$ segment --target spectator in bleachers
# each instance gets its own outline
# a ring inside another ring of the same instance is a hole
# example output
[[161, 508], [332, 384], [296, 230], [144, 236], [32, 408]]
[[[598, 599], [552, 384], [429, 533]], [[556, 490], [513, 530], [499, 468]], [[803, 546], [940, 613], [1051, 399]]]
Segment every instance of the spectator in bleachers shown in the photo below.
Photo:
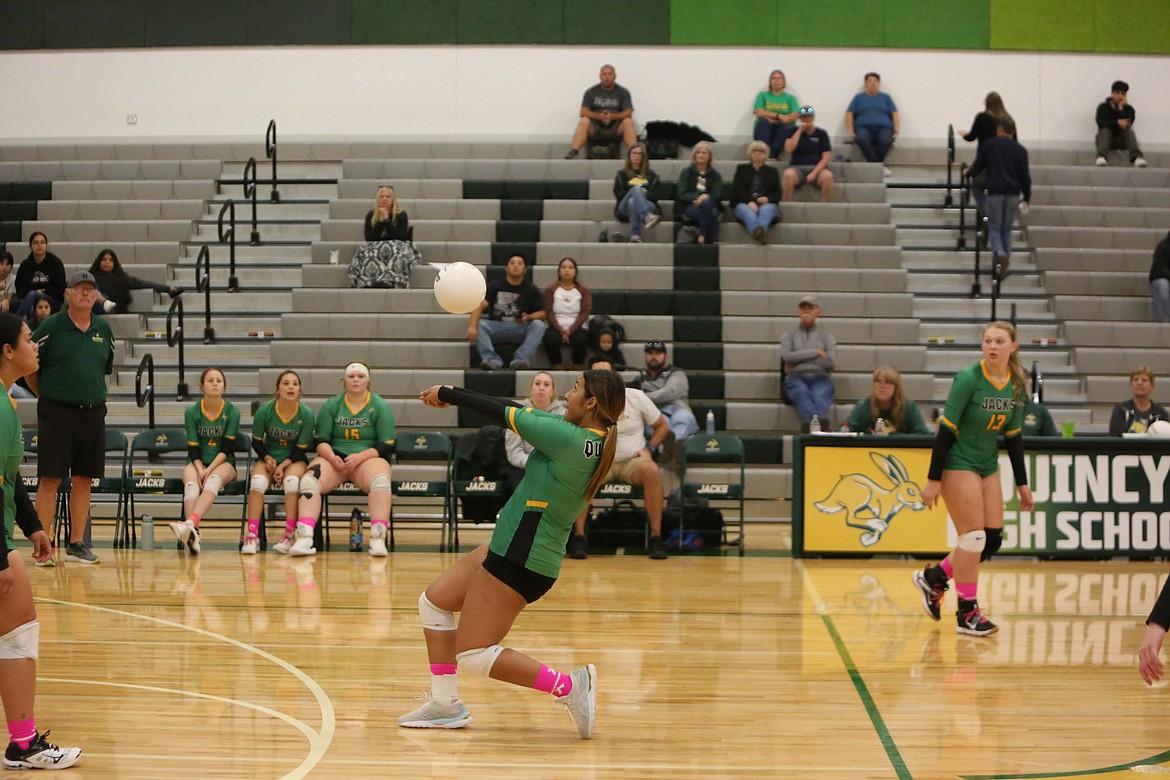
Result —
[[213, 505], [222, 487], [236, 478], [235, 457], [235, 443], [238, 436], [240, 416], [238, 409], [223, 397], [227, 380], [222, 370], [211, 366], [201, 373], [200, 382], [203, 398], [185, 410], [184, 419], [187, 439], [188, 459], [182, 477], [184, 487], [183, 502], [184, 521], [170, 523], [170, 528], [193, 556], [200, 553], [200, 520]]
[[14, 266], [14, 256], [6, 250], [0, 250], [0, 312], [8, 312], [13, 310], [16, 297]]
[[180, 294], [182, 289], [173, 285], [151, 282], [126, 273], [114, 251], [110, 249], [103, 249], [91, 265], [90, 270], [96, 280], [98, 289], [94, 309], [95, 314], [125, 313], [133, 300], [131, 291], [137, 289], [150, 289], [156, 292], [168, 294], [172, 299]]
[[[543, 371], [536, 373], [530, 383], [529, 396], [520, 403], [524, 405], [542, 411], [563, 416], [566, 408], [563, 400], [558, 397], [554, 378], [550, 373]], [[505, 431], [505, 452], [509, 467], [508, 472], [509, 495], [513, 492], [523, 478], [528, 459], [535, 447], [508, 427]]]
[[741, 222], [752, 238], [762, 245], [768, 244], [768, 230], [780, 217], [779, 201], [781, 197], [780, 177], [777, 169], [766, 164], [768, 145], [761, 141], [752, 141], [748, 147], [750, 162], [738, 164], [734, 174], [730, 202], [737, 220]]
[[1112, 412], [1109, 428], [1109, 436], [1121, 436], [1127, 433], [1146, 433], [1151, 423], [1161, 420], [1170, 420], [1170, 416], [1165, 408], [1151, 401], [1151, 397], [1156, 378], [1148, 366], [1141, 365], [1134, 369], [1130, 376], [1131, 392], [1131, 399], [1117, 404]]
[[579, 114], [580, 118], [572, 139], [572, 146], [565, 159], [574, 159], [589, 140], [602, 143], [615, 143], [623, 140], [629, 148], [636, 143], [637, 135], [632, 118], [634, 110], [630, 93], [627, 89], [616, 83], [616, 69], [607, 63], [600, 68], [599, 83], [586, 90], [583, 97]]
[[366, 243], [358, 248], [349, 264], [348, 273], [352, 288], [409, 288], [411, 272], [421, 260], [421, 255], [411, 241], [411, 232], [407, 213], [398, 202], [393, 187], [381, 186], [377, 191], [375, 205], [367, 214], [364, 221], [364, 235]]
[[1035, 397], [1035, 385], [1030, 380], [1029, 391], [1024, 408], [1022, 433], [1026, 436], [1047, 436], [1054, 437], [1060, 434], [1047, 407]]
[[551, 366], [556, 370], [564, 370], [563, 346], [569, 346], [572, 370], [582, 370], [588, 345], [589, 334], [586, 325], [591, 315], [592, 299], [590, 289], [578, 281], [578, 265], [572, 257], [564, 257], [558, 265], [558, 280], [547, 286], [543, 292], [544, 306], [548, 324], [543, 336], [543, 343]]
[[715, 168], [711, 147], [705, 142], [699, 142], [693, 149], [690, 165], [681, 171], [677, 183], [675, 214], [684, 216], [695, 223], [699, 232], [696, 243], [713, 245], [717, 242], [720, 216], [722, 212], [723, 179]]
[[769, 79], [769, 88], [757, 94], [754, 105], [754, 114], [757, 118], [753, 129], [753, 138], [768, 145], [770, 158], [775, 159], [779, 157], [785, 142], [792, 131], [798, 116], [799, 103], [796, 97], [786, 91], [786, 77], [782, 70], [776, 69], [771, 72]]
[[1153, 311], [1155, 321], [1165, 323], [1170, 322], [1170, 232], [1155, 247], [1151, 268], [1149, 274], [1149, 281], [1151, 292]]
[[[968, 142], [977, 141], [977, 152], [983, 148], [985, 142], [996, 137], [999, 121], [1010, 117], [1004, 106], [1002, 99], [998, 92], [992, 91], [985, 96], [985, 110], [976, 115], [971, 126], [970, 130], [960, 131], [960, 135]], [[985, 200], [986, 172], [972, 179], [971, 186], [979, 210], [985, 212]]]
[[519, 344], [509, 366], [513, 370], [527, 369], [547, 327], [542, 293], [527, 277], [527, 261], [522, 255], [515, 254], [508, 260], [504, 277], [495, 279], [487, 285], [485, 299], [478, 308], [471, 312], [467, 339], [476, 343], [481, 360], [480, 368], [484, 370], [499, 370], [504, 366], [495, 345], [504, 343]]
[[808, 431], [811, 420], [815, 416], [824, 430], [829, 429], [829, 413], [836, 392], [830, 373], [836, 368], [837, 346], [835, 338], [816, 322], [821, 312], [817, 299], [811, 295], [804, 295], [799, 302], [799, 327], [783, 334], [780, 343], [780, 357], [783, 364], [783, 390], [795, 408], [800, 418], [803, 431]]
[[288, 552], [291, 557], [314, 556], [313, 535], [322, 510], [322, 497], [349, 480], [368, 495], [368, 511], [370, 519], [369, 556], [386, 557], [388, 553], [386, 542], [392, 503], [391, 467], [389, 461], [395, 450], [396, 436], [395, 416], [388, 403], [380, 396], [371, 392], [369, 367], [356, 361], [347, 365], [344, 372], [343, 391], [325, 402], [315, 420], [316, 455], [301, 478], [294, 543]]
[[[648, 554], [651, 559], [662, 560], [668, 558], [663, 542], [661, 530], [665, 493], [660, 472], [650, 453], [666, 441], [670, 432], [666, 419], [644, 391], [626, 387], [626, 401], [625, 410], [617, 422], [618, 441], [614, 459], [604, 482], [618, 481], [642, 487], [650, 534]], [[587, 559], [585, 525], [589, 510], [587, 506], [576, 520], [567, 545], [567, 556], [574, 559]], [[614, 370], [613, 364], [600, 358], [594, 358], [588, 368], [595, 370]], [[650, 441], [646, 439], [646, 430], [652, 430]]]
[[815, 125], [815, 108], [807, 105], [799, 109], [800, 119], [793, 132], [784, 143], [784, 150], [790, 154], [789, 164], [782, 175], [782, 200], [792, 201], [794, 190], [810, 183], [820, 189], [822, 203], [831, 202], [834, 186], [834, 177], [828, 166], [831, 159], [831, 145], [828, 133]]
[[614, 213], [619, 219], [626, 217], [630, 224], [630, 242], [641, 242], [643, 229], [649, 229], [658, 224], [661, 218], [657, 204], [659, 179], [658, 174], [650, 168], [645, 145], [636, 142], [628, 149], [624, 166], [615, 176], [613, 191], [616, 201]]
[[1005, 117], [997, 125], [997, 136], [985, 142], [980, 148], [973, 164], [963, 172], [975, 178], [986, 171], [986, 194], [984, 208], [988, 221], [988, 243], [992, 253], [996, 275], [1001, 282], [1008, 275], [1012, 248], [1012, 234], [1017, 212], [1027, 212], [1031, 194], [1031, 181], [1027, 151], [1015, 138], [1015, 125], [1011, 117]]
[[53, 314], [51, 299], [45, 294], [39, 291], [34, 291], [29, 293], [28, 299], [32, 301], [31, 309], [25, 319], [31, 328], [34, 330], [38, 327]]
[[1136, 167], [1146, 167], [1147, 163], [1143, 156], [1133, 129], [1135, 118], [1135, 110], [1128, 102], [1129, 85], [1125, 81], [1117, 80], [1112, 83], [1110, 96], [1097, 107], [1096, 116], [1097, 131], [1096, 140], [1096, 166], [1106, 166], [1108, 152], [1112, 149], [1122, 150], [1128, 154], [1130, 162]]
[[283, 536], [272, 548], [276, 553], [287, 554], [295, 539], [300, 483], [300, 477], [306, 470], [307, 453], [313, 439], [315, 418], [312, 410], [300, 401], [302, 388], [301, 380], [296, 371], [285, 370], [277, 378], [275, 397], [261, 406], [254, 414], [251, 444], [257, 458], [252, 469], [246, 508], [247, 526], [240, 552], [245, 555], [258, 553], [259, 547], [259, 529], [265, 494], [270, 483], [280, 483], [284, 491], [286, 527]]
[[[636, 384], [654, 403], [667, 421], [676, 442], [680, 445], [688, 437], [698, 431], [699, 427], [689, 403], [689, 381], [685, 371], [670, 363], [665, 342], [656, 340], [646, 342], [644, 349], [645, 366], [640, 373]], [[660, 460], [665, 460], [665, 453], [666, 446], [660, 449]]]
[[884, 365], [874, 370], [872, 394], [858, 401], [842, 426], [844, 430], [861, 433], [882, 434], [904, 434], [927, 435], [931, 434], [920, 411], [912, 400], [906, 398], [899, 371], [892, 366]]
[[607, 361], [617, 370], [623, 370], [628, 366], [621, 350], [618, 336], [610, 327], [603, 327], [596, 336], [596, 346], [587, 363], [594, 358], [601, 358]]
[[28, 295], [36, 290], [50, 297], [53, 311], [57, 311], [63, 303], [66, 280], [64, 265], [60, 258], [48, 250], [48, 238], [42, 231], [34, 231], [29, 240], [30, 252], [17, 271], [15, 285], [17, 298], [21, 301], [16, 312], [18, 316], [27, 317], [36, 301]]
[[864, 90], [854, 95], [846, 111], [846, 133], [853, 138], [867, 161], [883, 163], [883, 174], [888, 177], [891, 173], [888, 167], [884, 167], [884, 162], [899, 133], [899, 115], [895, 103], [890, 95], [881, 91], [880, 74], [871, 71], [864, 76]]

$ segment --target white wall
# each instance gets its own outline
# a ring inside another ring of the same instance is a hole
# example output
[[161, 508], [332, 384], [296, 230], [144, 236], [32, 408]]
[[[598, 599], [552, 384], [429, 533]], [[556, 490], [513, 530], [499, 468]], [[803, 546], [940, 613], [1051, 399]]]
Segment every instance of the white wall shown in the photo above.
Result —
[[[620, 51], [590, 47], [281, 47], [0, 53], [0, 140], [87, 138], [130, 140], [174, 136], [258, 136], [274, 117], [283, 136], [569, 136], [583, 89], [595, 82], [600, 63], [613, 62], [620, 82], [632, 90], [639, 122], [668, 118], [694, 123], [716, 136], [751, 134], [750, 104], [774, 66], [785, 69], [792, 92], [817, 108], [819, 123], [835, 134], [843, 128], [842, 112], [867, 70], [877, 70], [901, 109], [903, 141], [939, 142], [949, 121], [965, 130], [990, 89], [1000, 91], [1026, 142], [1089, 144], [1094, 132], [1093, 112], [1115, 78], [1127, 79], [1138, 115], [1135, 129], [1144, 146], [1170, 145], [1170, 103], [1164, 99], [1170, 74], [1169, 57], [899, 50], [648, 47]], [[139, 117], [135, 127], [125, 122], [131, 112]]]

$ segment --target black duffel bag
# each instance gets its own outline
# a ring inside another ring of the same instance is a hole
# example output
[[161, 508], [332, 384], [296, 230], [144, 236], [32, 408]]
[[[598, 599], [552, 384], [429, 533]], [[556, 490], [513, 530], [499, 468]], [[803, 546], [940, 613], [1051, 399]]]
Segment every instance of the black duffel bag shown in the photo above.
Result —
[[612, 550], [622, 547], [641, 548], [645, 546], [648, 517], [646, 510], [628, 499], [622, 499], [614, 502], [614, 506], [592, 512], [586, 521], [586, 535], [589, 550]]
[[[705, 548], [717, 548], [723, 544], [723, 514], [719, 509], [708, 506], [704, 500], [701, 504], [694, 499], [687, 499], [685, 521], [679, 534], [682, 511], [678, 505], [668, 505], [663, 513], [662, 532], [668, 550], [692, 551]], [[700, 543], [696, 544], [693, 540], [692, 534], [697, 534]]]

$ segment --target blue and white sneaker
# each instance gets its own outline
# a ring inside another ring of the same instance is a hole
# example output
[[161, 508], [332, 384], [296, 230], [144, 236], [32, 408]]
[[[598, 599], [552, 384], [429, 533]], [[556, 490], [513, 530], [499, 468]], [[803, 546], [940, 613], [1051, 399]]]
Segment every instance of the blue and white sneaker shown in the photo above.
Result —
[[399, 717], [398, 722], [399, 727], [415, 728], [459, 729], [467, 726], [473, 719], [461, 699], [457, 698], [450, 704], [442, 704], [437, 701], [432, 693], [428, 693], [423, 705], [414, 711]]
[[570, 675], [574, 686], [571, 691], [562, 701], [568, 713], [576, 725], [581, 739], [591, 739], [594, 730], [596, 715], [597, 672], [593, 663], [575, 670]]

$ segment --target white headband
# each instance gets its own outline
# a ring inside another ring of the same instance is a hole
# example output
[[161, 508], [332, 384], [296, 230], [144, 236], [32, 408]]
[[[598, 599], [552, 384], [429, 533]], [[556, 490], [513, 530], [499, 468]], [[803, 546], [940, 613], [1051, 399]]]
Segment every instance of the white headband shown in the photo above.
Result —
[[343, 374], [348, 375], [353, 370], [359, 371], [365, 378], [369, 379], [370, 376], [368, 368], [363, 364], [359, 362], [354, 362], [347, 365]]

